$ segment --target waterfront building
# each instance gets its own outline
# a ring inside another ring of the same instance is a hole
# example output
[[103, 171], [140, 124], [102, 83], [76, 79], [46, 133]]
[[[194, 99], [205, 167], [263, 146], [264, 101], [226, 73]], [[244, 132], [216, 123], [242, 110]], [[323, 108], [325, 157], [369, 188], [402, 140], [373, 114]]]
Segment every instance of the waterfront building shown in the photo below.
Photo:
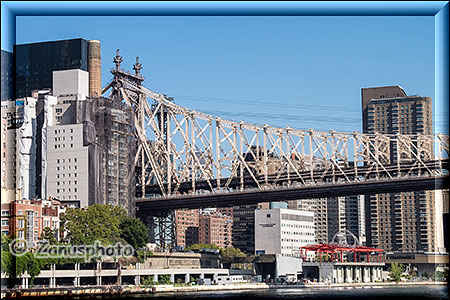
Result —
[[255, 211], [255, 254], [280, 254], [284, 256], [288, 256], [299, 257], [301, 247], [306, 245], [315, 244], [314, 213], [309, 211], [303, 211], [279, 208], [269, 209], [259, 209]]
[[384, 250], [382, 249], [361, 246], [351, 247], [339, 244], [315, 244], [301, 247], [301, 252], [303, 277], [311, 281], [316, 280], [317, 282], [328, 283], [379, 282], [383, 279], [382, 275], [385, 264]]
[[[369, 195], [366, 199], [366, 237], [368, 246], [383, 248], [387, 251], [414, 252], [441, 252], [445, 251], [443, 243], [442, 212], [442, 191], [419, 191], [411, 192]], [[362, 100], [363, 128], [363, 133], [404, 134], [432, 134], [432, 101], [430, 97], [415, 96], [408, 96], [401, 86], [383, 86], [385, 87], [362, 88], [361, 93]], [[392, 164], [401, 159], [406, 159], [407, 154], [398, 152], [401, 150], [392, 145], [390, 151]], [[431, 144], [429, 151], [423, 155], [433, 158], [433, 148]]]

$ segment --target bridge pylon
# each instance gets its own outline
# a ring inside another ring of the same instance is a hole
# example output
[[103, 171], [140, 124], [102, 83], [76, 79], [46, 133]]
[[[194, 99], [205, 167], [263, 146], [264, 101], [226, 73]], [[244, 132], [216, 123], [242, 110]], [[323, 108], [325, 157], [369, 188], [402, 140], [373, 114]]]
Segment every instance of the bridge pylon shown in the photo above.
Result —
[[[103, 93], [110, 89], [110, 93], [109, 98], [122, 101], [124, 105], [131, 109], [133, 124], [133, 133], [136, 139], [137, 144], [133, 168], [135, 171], [134, 177], [136, 185], [141, 188], [137, 192], [137, 199], [147, 199], [147, 194], [145, 188], [147, 185], [157, 183], [161, 184], [170, 181], [164, 170], [168, 168], [168, 163], [164, 156], [155, 151], [155, 147], [164, 147], [167, 143], [168, 129], [168, 122], [167, 111], [159, 110], [154, 104], [150, 107], [148, 104], [146, 95], [142, 90], [142, 83], [145, 79], [141, 74], [142, 65], [139, 61], [139, 57], [136, 57], [136, 61], [133, 66], [134, 74], [126, 71], [121, 68], [121, 64], [124, 60], [120, 55], [119, 49], [116, 50], [116, 56], [112, 59], [116, 67], [110, 70], [113, 75], [113, 80], [101, 91]], [[149, 229], [151, 242], [156, 244], [160, 248], [166, 250], [175, 244], [174, 212], [171, 210], [159, 211], [146, 211], [144, 216], [137, 211], [136, 215], [142, 219]], [[163, 134], [159, 140], [150, 140], [147, 136], [146, 127], [150, 117], [148, 116], [153, 116], [157, 118], [158, 127]]]

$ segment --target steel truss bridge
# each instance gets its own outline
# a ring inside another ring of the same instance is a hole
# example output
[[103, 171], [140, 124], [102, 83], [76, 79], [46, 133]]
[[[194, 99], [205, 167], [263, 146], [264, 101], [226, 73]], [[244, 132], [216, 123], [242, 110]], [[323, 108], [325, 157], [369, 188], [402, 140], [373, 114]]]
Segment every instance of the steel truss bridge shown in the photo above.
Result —
[[254, 125], [244, 122], [234, 122], [183, 107], [174, 103], [172, 98], [154, 92], [141, 85], [144, 80], [140, 73], [142, 67], [137, 57], [133, 74], [120, 69], [122, 59], [118, 49], [114, 60], [116, 67], [112, 69], [113, 79], [103, 90], [102, 94], [110, 89], [110, 98], [125, 102], [132, 112], [134, 123], [133, 133], [137, 141], [137, 152], [134, 163], [136, 171], [136, 199], [137, 215], [147, 220], [155, 233], [155, 242], [164, 247], [174, 242], [173, 209], [243, 205], [275, 201], [305, 199], [376, 193], [440, 189], [444, 187], [448, 171], [449, 135], [437, 135], [367, 134], [356, 132], [317, 131]]

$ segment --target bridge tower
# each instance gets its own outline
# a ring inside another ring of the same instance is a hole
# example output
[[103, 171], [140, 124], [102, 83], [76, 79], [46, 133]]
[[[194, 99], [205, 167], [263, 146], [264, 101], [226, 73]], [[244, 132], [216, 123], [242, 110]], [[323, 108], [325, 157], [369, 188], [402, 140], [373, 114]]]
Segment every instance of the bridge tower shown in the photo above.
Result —
[[[148, 117], [146, 114], [147, 102], [146, 94], [141, 91], [144, 78], [141, 74], [142, 65], [139, 61], [139, 57], [136, 57], [136, 61], [133, 66], [134, 74], [125, 71], [120, 67], [123, 59], [120, 55], [119, 49], [117, 49], [116, 56], [112, 59], [116, 67], [110, 70], [113, 75], [113, 80], [103, 91], [111, 88], [110, 98], [117, 101], [124, 101], [126, 105], [130, 108], [134, 117], [133, 132], [136, 138], [134, 165], [132, 167], [135, 171], [135, 185], [142, 188], [136, 191], [139, 196], [136, 198], [146, 199], [146, 185], [154, 183], [155, 179], [152, 173], [152, 168], [164, 168], [165, 165], [162, 158], [152, 152], [151, 154], [157, 162], [152, 165], [149, 158], [149, 149], [151, 144], [156, 142], [148, 139], [145, 130]], [[143, 215], [137, 214], [149, 228], [151, 242], [156, 243], [160, 248], [165, 249], [169, 248], [175, 244], [174, 212], [170, 210], [157, 210]], [[160, 130], [164, 133], [164, 146], [167, 142], [167, 110], [155, 112], [155, 105], [152, 105], [152, 112], [156, 113]], [[166, 183], [168, 178], [160, 178]]]

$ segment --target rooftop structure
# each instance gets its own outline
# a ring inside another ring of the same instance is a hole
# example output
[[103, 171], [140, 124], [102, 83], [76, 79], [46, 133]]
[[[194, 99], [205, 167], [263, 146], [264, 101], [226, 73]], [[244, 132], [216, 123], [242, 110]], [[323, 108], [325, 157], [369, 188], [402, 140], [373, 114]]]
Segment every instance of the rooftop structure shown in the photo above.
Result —
[[382, 254], [384, 251], [383, 249], [361, 246], [356, 246], [354, 247], [335, 244], [317, 244], [313, 245], [301, 246], [302, 259], [305, 261], [311, 261], [307, 256], [307, 252], [311, 251], [316, 253], [313, 261], [318, 262], [353, 262], [357, 263], [362, 262], [382, 262], [383, 258]]

